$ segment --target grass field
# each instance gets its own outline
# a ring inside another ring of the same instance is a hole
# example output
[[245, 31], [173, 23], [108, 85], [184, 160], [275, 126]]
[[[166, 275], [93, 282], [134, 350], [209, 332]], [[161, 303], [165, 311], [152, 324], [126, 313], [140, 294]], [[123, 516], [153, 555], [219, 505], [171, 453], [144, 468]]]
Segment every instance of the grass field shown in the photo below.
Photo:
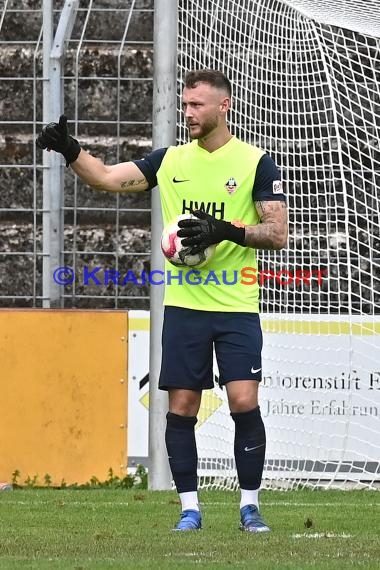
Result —
[[207, 491], [201, 492], [201, 501], [204, 518], [204, 530], [187, 533], [174, 533], [169, 530], [178, 518], [179, 506], [175, 492], [159, 492], [139, 491], [133, 490], [21, 490], [0, 493], [0, 569], [7, 569], [124, 569], [214, 569], [249, 568], [270, 570], [275, 569], [333, 569], [357, 568], [380, 569], [380, 493], [364, 491], [298, 491], [286, 492], [262, 491], [261, 496], [261, 511], [274, 532], [262, 536], [242, 533], [238, 529], [238, 493]]

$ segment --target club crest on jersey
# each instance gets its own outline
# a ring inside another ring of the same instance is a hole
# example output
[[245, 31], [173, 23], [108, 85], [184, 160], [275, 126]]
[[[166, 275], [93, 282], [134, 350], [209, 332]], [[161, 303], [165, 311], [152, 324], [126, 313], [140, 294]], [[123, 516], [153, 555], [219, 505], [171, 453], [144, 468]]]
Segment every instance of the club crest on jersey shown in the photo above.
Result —
[[236, 180], [232, 177], [231, 176], [225, 185], [226, 190], [227, 190], [230, 195], [234, 193], [237, 189], [237, 184]]

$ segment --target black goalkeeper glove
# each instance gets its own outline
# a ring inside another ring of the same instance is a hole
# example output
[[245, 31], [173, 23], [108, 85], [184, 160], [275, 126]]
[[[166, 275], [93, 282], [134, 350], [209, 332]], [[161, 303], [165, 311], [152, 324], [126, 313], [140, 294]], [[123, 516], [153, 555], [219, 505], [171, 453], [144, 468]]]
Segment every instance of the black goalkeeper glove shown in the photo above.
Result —
[[67, 167], [78, 158], [81, 148], [77, 140], [69, 135], [67, 125], [67, 118], [65, 115], [61, 115], [59, 119], [59, 123], [52, 122], [43, 128], [36, 140], [36, 144], [39, 148], [44, 149], [53, 150], [63, 155], [66, 161], [66, 165]]
[[177, 225], [181, 228], [177, 233], [178, 237], [184, 238], [181, 243], [185, 246], [192, 247], [191, 254], [199, 253], [212, 244], [217, 244], [224, 240], [228, 240], [244, 247], [245, 233], [245, 228], [237, 227], [230, 223], [223, 220], [219, 220], [201, 210], [193, 211], [196, 218], [180, 220]]

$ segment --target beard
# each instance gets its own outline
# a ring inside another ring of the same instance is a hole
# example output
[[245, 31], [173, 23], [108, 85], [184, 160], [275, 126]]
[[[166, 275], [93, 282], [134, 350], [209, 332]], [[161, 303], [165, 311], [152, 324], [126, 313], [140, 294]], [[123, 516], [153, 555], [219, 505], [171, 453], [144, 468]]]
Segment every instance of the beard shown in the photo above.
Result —
[[216, 129], [218, 125], [218, 121], [216, 117], [215, 118], [211, 118], [207, 120], [202, 124], [196, 124], [193, 133], [191, 129], [191, 125], [187, 124], [187, 127], [189, 132], [189, 136], [191, 140], [200, 139], [205, 139]]

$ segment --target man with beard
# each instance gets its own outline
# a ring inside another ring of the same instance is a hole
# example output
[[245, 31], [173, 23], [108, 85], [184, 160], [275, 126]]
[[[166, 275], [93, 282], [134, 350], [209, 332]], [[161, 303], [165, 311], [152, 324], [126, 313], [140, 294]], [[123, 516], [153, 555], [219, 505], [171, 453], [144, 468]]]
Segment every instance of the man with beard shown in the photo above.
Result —
[[61, 153], [77, 175], [94, 189], [113, 192], [148, 191], [158, 185], [165, 225], [180, 214], [194, 212], [195, 218], [181, 220], [179, 235], [194, 254], [212, 244], [218, 244], [215, 254], [203, 271], [212, 271], [218, 279], [208, 281], [205, 287], [195, 287], [174, 277], [165, 288], [165, 306], [162, 345], [162, 358], [159, 388], [168, 391], [169, 403], [165, 440], [172, 474], [181, 502], [181, 517], [173, 530], [184, 531], [202, 529], [197, 487], [197, 454], [195, 428], [203, 389], [213, 389], [213, 348], [216, 354], [219, 370], [219, 384], [225, 387], [232, 419], [235, 425], [234, 455], [241, 492], [240, 511], [240, 530], [260, 534], [270, 530], [260, 514], [258, 496], [264, 464], [266, 437], [258, 400], [258, 389], [262, 374], [262, 335], [259, 316], [259, 289], [257, 281], [222, 284], [221, 272], [241, 271], [245, 266], [257, 271], [256, 249], [280, 250], [285, 246], [287, 239], [287, 220], [286, 205], [279, 173], [273, 161], [263, 150], [239, 140], [231, 133], [227, 123], [227, 114], [231, 105], [231, 82], [222, 72], [205, 69], [186, 73], [182, 98], [182, 105], [191, 143], [155, 150], [143, 159], [107, 166], [83, 150], [77, 141], [68, 134], [66, 117], [61, 116], [59, 123], [51, 123], [43, 129], [37, 140], [37, 146]]

